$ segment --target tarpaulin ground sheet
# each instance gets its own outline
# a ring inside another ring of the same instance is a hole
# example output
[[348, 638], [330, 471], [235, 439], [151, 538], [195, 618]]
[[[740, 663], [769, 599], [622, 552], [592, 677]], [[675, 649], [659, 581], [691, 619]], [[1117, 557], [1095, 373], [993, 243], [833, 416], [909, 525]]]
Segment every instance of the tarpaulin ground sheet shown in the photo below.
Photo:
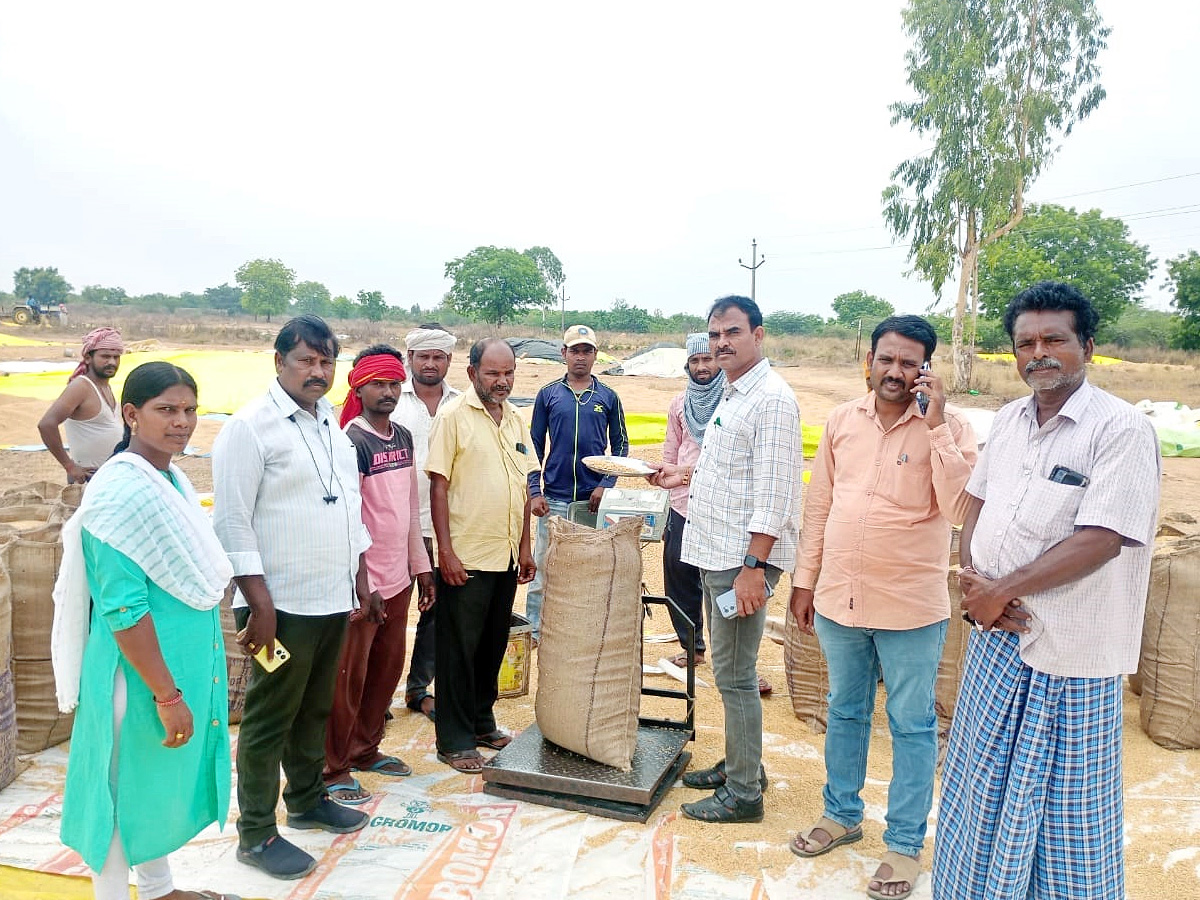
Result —
[[[639, 825], [493, 797], [482, 792], [482, 781], [444, 771], [372, 784], [373, 796], [361, 809], [371, 816], [366, 827], [356, 834], [336, 835], [281, 827], [281, 834], [317, 858], [318, 869], [301, 881], [281, 882], [236, 861], [235, 801], [224, 833], [211, 826], [170, 857], [174, 879], [180, 889], [213, 889], [266, 900], [510, 900], [514, 898], [644, 898], [648, 900], [759, 900], [806, 897], [847, 898], [861, 895], [861, 861], [847, 857], [845, 870], [813, 881], [812, 863], [797, 860], [783, 879], [770, 878], [755, 861], [765, 847], [745, 846], [746, 871], [726, 876], [678, 858], [675, 837], [664, 832], [677, 813], [679, 798], [674, 792], [647, 825]], [[32, 757], [32, 765], [0, 795], [0, 896], [8, 900], [51, 900], [91, 897], [91, 883], [81, 859], [58, 841], [66, 749], [54, 748]], [[433, 754], [431, 729], [407, 747], [411, 759], [417, 743]]]

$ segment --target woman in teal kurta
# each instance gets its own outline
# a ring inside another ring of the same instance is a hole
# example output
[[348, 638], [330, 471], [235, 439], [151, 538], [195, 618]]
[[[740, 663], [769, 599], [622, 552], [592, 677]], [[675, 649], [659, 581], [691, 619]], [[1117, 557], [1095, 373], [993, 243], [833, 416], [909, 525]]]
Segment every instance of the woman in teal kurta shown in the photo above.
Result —
[[[148, 363], [132, 371], [121, 394], [128, 452], [119, 452], [93, 476], [81, 507], [64, 530], [64, 563], [55, 592], [56, 605], [70, 606], [68, 585], [80, 568], [67, 558], [81, 549], [91, 614], [78, 675], [78, 706], [70, 750], [61, 829], [62, 841], [77, 851], [94, 873], [96, 900], [128, 896], [128, 868], [135, 868], [141, 900], [221, 895], [174, 890], [166, 857], [212, 822], [224, 825], [229, 805], [231, 766], [227, 719], [228, 701], [223, 643], [216, 601], [230, 575], [186, 476], [169, 462], [173, 454], [182, 450], [196, 425], [196, 388], [190, 374], [168, 363]], [[68, 664], [60, 668], [60, 620], [56, 609], [55, 661], [61, 700], [74, 683]]]

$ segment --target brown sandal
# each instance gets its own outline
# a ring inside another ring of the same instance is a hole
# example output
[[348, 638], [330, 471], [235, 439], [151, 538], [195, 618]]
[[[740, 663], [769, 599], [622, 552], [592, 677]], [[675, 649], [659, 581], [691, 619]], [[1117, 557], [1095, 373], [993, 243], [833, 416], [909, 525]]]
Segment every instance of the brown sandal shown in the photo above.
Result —
[[[797, 835], [792, 839], [789, 845], [790, 850], [796, 855], [805, 858], [811, 858], [825, 854], [839, 846], [859, 841], [862, 837], [861, 823], [850, 830], [823, 815], [808, 831]], [[806, 849], [807, 844], [813, 841], [813, 833], [819, 829], [827, 833], [830, 837], [830, 842], [811, 852]]]
[[450, 751], [446, 752], [438, 751], [437, 756], [438, 760], [448, 765], [456, 771], [463, 774], [482, 774], [483, 757], [474, 749], [468, 750]]
[[919, 858], [911, 857], [896, 853], [888, 850], [881, 859], [880, 866], [887, 865], [891, 868], [891, 875], [886, 879], [878, 878], [878, 869], [876, 875], [872, 877], [871, 881], [878, 881], [883, 885], [903, 882], [909, 885], [908, 890], [901, 893], [886, 895], [868, 885], [867, 894], [876, 900], [902, 900], [910, 895], [915, 888], [920, 871]]

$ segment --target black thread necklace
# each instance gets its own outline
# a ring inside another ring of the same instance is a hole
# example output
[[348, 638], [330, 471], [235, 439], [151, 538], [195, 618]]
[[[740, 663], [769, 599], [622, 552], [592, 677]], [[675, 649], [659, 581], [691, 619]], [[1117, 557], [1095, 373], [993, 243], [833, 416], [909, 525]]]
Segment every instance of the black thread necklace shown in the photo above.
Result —
[[335, 480], [335, 474], [332, 450], [332, 438], [328, 430], [328, 421], [324, 423], [326, 428], [329, 445], [327, 449], [331, 472], [328, 486], [326, 485], [311, 447], [308, 443], [300, 424], [293, 413], [289, 418], [297, 428], [312, 462], [319, 482], [324, 492], [323, 500], [327, 504], [333, 504], [337, 502], [338, 496], [333, 494], [332, 488]]

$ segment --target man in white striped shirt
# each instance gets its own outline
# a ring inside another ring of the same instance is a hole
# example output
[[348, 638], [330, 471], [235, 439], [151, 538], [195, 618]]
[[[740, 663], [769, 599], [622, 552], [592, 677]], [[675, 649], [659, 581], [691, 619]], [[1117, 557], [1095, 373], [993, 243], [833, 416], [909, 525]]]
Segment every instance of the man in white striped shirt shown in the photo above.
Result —
[[1122, 674], [1136, 671], [1157, 516], [1161, 470], [1157, 437], [1147, 418], [1124, 401], [1091, 385], [1085, 377], [1099, 315], [1077, 289], [1064, 283], [1040, 282], [1015, 297], [1003, 317], [1020, 372], [1033, 394], [1002, 407], [966, 491], [973, 497], [965, 517], [960, 550], [963, 608], [979, 630], [971, 635], [943, 772], [932, 882], [934, 900], [958, 900], [970, 897], [1077, 900], [1117, 900], [1124, 897], [1122, 761]]
[[[687, 522], [683, 536], [681, 558], [701, 570], [704, 607], [710, 624], [712, 665], [725, 710], [725, 759], [709, 769], [687, 774], [685, 785], [716, 789], [712, 796], [681, 807], [686, 817], [719, 823], [763, 820], [762, 711], [756, 667], [758, 650], [766, 620], [767, 600], [784, 567], [792, 567], [798, 542], [802, 453], [799, 410], [793, 392], [761, 353], [764, 334], [761, 311], [749, 297], [729, 296], [715, 302], [708, 316], [709, 345], [729, 384], [706, 429], [700, 455], [694, 468], [664, 464], [654, 483], [666, 488], [690, 484]], [[733, 593], [736, 606], [726, 615], [721, 611], [720, 597]]]
[[323, 780], [325, 730], [332, 704], [341, 647], [354, 598], [366, 609], [378, 598], [368, 590], [362, 556], [372, 542], [362, 521], [356, 452], [324, 396], [331, 386], [339, 346], [335, 335], [321, 318], [305, 314], [286, 323], [275, 340], [277, 378], [264, 396], [248, 404], [229, 420], [219, 434], [213, 448], [214, 528], [232, 563], [237, 590], [233, 604], [243, 646], [248, 654], [264, 648], [271, 659], [277, 639], [291, 657], [271, 673], [256, 664], [251, 670], [237, 749], [239, 860], [281, 879], [298, 879], [316, 867], [313, 857], [277, 834], [276, 817], [281, 763], [288, 781], [283, 793], [289, 827], [345, 833], [362, 829], [368, 816], [335, 803], [329, 796]]

